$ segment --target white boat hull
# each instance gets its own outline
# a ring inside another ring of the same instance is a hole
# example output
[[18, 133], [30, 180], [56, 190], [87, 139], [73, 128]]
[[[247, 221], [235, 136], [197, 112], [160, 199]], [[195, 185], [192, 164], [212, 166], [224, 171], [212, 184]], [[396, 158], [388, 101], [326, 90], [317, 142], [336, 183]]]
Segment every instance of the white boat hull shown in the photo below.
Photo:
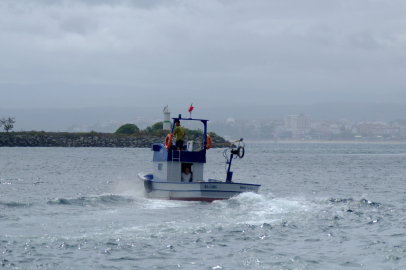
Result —
[[211, 202], [215, 200], [224, 200], [240, 194], [244, 192], [251, 192], [258, 193], [259, 185], [239, 183], [213, 182], [194, 182], [186, 183], [156, 182], [152, 180], [144, 180], [144, 184], [147, 196], [150, 198], [163, 199], [175, 200], [198, 201], [202, 201]]

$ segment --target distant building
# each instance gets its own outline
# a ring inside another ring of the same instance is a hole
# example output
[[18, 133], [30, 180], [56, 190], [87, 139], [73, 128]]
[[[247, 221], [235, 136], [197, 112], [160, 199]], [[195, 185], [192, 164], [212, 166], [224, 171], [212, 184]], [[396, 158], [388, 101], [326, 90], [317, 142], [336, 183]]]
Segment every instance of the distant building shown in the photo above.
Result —
[[230, 119], [229, 117], [226, 121], [226, 123], [233, 123], [234, 125], [235, 119], [230, 117]]
[[361, 124], [363, 125], [359, 125], [359, 133], [364, 134], [372, 134], [372, 129], [373, 131], [374, 125], [372, 124]]
[[288, 115], [286, 116], [285, 117], [285, 130], [289, 131], [296, 130], [297, 128], [297, 115]]
[[289, 115], [285, 116], [285, 130], [288, 131], [292, 131], [292, 136], [297, 138], [300, 137], [305, 134], [310, 132], [311, 128], [311, 116], [309, 116], [301, 114], [302, 115]]

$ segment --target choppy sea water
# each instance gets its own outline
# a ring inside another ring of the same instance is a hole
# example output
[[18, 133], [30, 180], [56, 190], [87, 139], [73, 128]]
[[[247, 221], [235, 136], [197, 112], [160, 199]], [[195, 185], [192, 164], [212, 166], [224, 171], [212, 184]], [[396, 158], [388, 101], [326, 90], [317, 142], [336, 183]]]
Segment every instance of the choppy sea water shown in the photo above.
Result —
[[[139, 171], [152, 171], [152, 152], [148, 149], [81, 148], [0, 148], [0, 266], [14, 269], [406, 269], [406, 145], [364, 144], [264, 144], [247, 143], [245, 159], [233, 161], [234, 181], [262, 184], [259, 194], [246, 193], [226, 201], [218, 201], [211, 203], [152, 200], [144, 198], [143, 184], [135, 177]], [[224, 160], [221, 149], [209, 149], [204, 178], [225, 178]]]

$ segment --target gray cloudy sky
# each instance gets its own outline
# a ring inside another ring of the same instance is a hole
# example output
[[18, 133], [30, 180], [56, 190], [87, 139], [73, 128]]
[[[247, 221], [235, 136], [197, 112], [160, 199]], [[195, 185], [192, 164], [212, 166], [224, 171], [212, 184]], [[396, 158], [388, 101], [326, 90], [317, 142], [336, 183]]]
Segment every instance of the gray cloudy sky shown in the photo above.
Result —
[[312, 103], [337, 101], [406, 103], [406, 0], [310, 0], [304, 1], [248, 0], [147, 0], [102, 0], [1, 0], [0, 5], [0, 108], [26, 108], [110, 106], [145, 106], [189, 104], [193, 101], [195, 106], [217, 106], [224, 103], [243, 104], [277, 104]]

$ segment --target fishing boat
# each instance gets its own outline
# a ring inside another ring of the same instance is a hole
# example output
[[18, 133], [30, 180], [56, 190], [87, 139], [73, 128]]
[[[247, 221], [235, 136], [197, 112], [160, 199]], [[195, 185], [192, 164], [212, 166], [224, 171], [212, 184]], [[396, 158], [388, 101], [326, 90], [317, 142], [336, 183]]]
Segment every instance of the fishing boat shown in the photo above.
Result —
[[[204, 180], [203, 176], [204, 166], [206, 162], [206, 152], [211, 148], [211, 139], [207, 131], [207, 120], [202, 119], [182, 118], [180, 114], [178, 118], [172, 118], [173, 120], [171, 131], [166, 138], [165, 144], [160, 143], [156, 143], [151, 146], [153, 153], [153, 172], [145, 173], [139, 173], [138, 177], [144, 181], [144, 186], [147, 198], [193, 201], [200, 201], [211, 202], [215, 200], [225, 200], [245, 192], [253, 192], [258, 194], [259, 184], [237, 183], [232, 181], [233, 172], [231, 170], [232, 159], [243, 158], [245, 151], [245, 142], [241, 139], [230, 144], [230, 147], [226, 148], [223, 153], [226, 160], [227, 169], [225, 181], [214, 179], [210, 179]], [[187, 141], [187, 144], [179, 150], [172, 143], [172, 135], [177, 121], [197, 121], [203, 124], [203, 137], [200, 144], [194, 141]], [[189, 182], [182, 182], [182, 173], [191, 174]]]

